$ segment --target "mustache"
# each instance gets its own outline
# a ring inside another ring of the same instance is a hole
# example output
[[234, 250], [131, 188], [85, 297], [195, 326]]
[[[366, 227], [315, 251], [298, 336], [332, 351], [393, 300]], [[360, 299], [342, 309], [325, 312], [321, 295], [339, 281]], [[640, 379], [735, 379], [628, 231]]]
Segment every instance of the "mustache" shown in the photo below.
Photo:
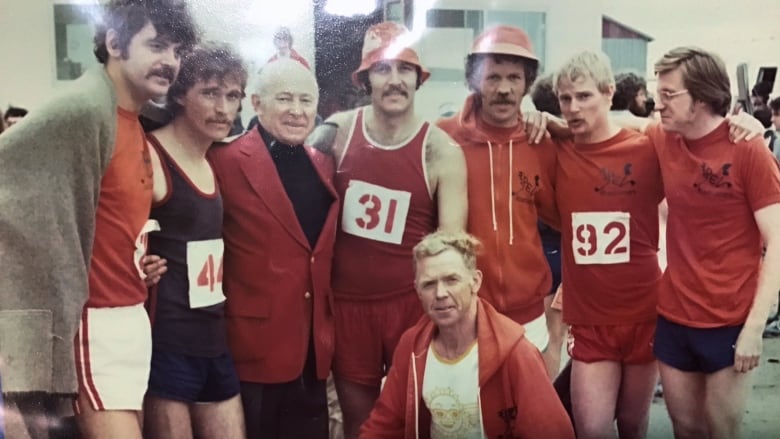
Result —
[[516, 105], [517, 103], [516, 101], [509, 99], [498, 98], [498, 99], [493, 100], [489, 103], [492, 105], [501, 105], [505, 104], [512, 105]]
[[166, 79], [172, 83], [175, 79], [176, 75], [176, 71], [173, 67], [169, 66], [164, 66], [153, 70], [148, 73], [146, 77], [147, 79], [152, 76], [156, 76], [161, 77]]
[[383, 93], [383, 97], [389, 95], [393, 93], [397, 93], [403, 95], [404, 97], [408, 97], [408, 93], [402, 88], [398, 86], [389, 86], [389, 88]]
[[227, 119], [207, 119], [207, 123], [215, 123], [228, 124], [232, 124], [232, 121], [231, 121]]

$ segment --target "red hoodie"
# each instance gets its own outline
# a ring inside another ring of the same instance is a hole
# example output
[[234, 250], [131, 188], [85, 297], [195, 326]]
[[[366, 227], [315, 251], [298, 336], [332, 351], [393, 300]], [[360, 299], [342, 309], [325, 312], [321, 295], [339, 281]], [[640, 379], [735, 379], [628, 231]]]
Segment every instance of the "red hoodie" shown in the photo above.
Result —
[[453, 117], [439, 121], [437, 125], [450, 135], [462, 148], [467, 162], [468, 176], [468, 231], [482, 241], [485, 249], [478, 259], [478, 265], [484, 276], [480, 296], [518, 323], [525, 324], [542, 315], [544, 297], [551, 289], [551, 275], [538, 232], [537, 221], [539, 217], [559, 229], [552, 182], [556, 166], [556, 146], [547, 138], [540, 145], [529, 145], [520, 118], [516, 127], [508, 128], [493, 127], [483, 122], [474, 107], [475, 95], [471, 94], [467, 99], [461, 112]]
[[[519, 438], [574, 439], [574, 433], [570, 420], [552, 386], [539, 351], [523, 336], [523, 328], [498, 312], [485, 301], [478, 299], [477, 336], [480, 393], [479, 400], [484, 432], [487, 438]], [[423, 381], [427, 355], [436, 327], [429, 318], [425, 317], [403, 334], [394, 354], [393, 362], [381, 394], [368, 419], [361, 428], [360, 438], [370, 439], [379, 438], [396, 439], [429, 438], [431, 416], [422, 398]]]

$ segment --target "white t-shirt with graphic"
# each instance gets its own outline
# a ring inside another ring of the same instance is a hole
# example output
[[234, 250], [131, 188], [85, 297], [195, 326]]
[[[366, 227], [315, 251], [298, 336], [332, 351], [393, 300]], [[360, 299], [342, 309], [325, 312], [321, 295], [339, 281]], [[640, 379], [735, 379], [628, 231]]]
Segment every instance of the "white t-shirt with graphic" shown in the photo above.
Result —
[[476, 341], [471, 348], [460, 358], [453, 360], [449, 360], [442, 358], [436, 354], [432, 342], [428, 350], [423, 382], [423, 399], [432, 416], [431, 427], [431, 438], [465, 439], [484, 438], [479, 399], [479, 386], [478, 349]]

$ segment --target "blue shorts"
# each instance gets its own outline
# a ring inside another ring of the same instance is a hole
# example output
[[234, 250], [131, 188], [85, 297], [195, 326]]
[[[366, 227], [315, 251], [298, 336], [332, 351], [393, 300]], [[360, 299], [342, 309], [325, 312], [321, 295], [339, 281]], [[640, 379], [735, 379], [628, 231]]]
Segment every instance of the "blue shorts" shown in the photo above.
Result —
[[685, 372], [701, 372], [707, 374], [715, 372], [734, 365], [735, 343], [743, 325], [711, 328], [694, 328], [678, 324], [659, 316], [657, 322], [653, 351], [658, 360], [672, 367]]
[[551, 271], [552, 277], [552, 287], [548, 294], [551, 295], [555, 294], [561, 282], [561, 252], [560, 245], [548, 244], [550, 245], [545, 244], [543, 247], [547, 261]]
[[239, 380], [230, 354], [226, 353], [214, 358], [206, 358], [166, 352], [154, 349], [152, 353], [151, 369], [147, 394], [156, 397], [189, 403], [199, 402], [204, 403], [225, 401], [239, 394], [240, 390]]

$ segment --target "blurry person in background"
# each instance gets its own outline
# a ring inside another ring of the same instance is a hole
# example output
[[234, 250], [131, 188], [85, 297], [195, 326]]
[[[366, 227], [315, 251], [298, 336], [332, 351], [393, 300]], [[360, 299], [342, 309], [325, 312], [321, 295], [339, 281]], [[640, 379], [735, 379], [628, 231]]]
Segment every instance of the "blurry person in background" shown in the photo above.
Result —
[[645, 79], [632, 72], [626, 72], [615, 75], [615, 92], [612, 101], [611, 111], [616, 112], [623, 112], [627, 111], [638, 117], [647, 117], [651, 114], [647, 111], [647, 84]]
[[293, 47], [293, 37], [288, 27], [281, 27], [274, 33], [273, 42], [274, 46], [276, 49], [276, 53], [267, 62], [272, 62], [279, 59], [289, 58], [299, 62], [308, 69], [312, 69], [304, 57], [297, 52]]
[[24, 108], [12, 106], [9, 106], [4, 115], [3, 118], [6, 128], [9, 128], [20, 121], [28, 114], [28, 110]]

